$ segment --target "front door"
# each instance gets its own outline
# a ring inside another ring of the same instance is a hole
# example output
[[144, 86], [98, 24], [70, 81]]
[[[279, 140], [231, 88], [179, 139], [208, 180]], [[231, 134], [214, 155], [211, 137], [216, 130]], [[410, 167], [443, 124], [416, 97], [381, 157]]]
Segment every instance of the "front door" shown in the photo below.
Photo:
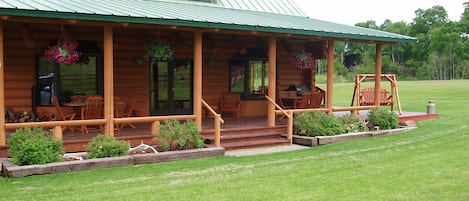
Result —
[[151, 115], [164, 115], [187, 114], [192, 114], [192, 60], [176, 60], [171, 62], [157, 62], [151, 67], [150, 92], [150, 103]]

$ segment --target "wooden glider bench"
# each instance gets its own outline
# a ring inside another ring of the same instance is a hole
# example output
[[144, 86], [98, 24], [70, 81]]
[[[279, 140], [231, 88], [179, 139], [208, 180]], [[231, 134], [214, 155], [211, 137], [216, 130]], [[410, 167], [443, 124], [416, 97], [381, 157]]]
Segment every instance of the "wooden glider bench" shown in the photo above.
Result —
[[[369, 106], [374, 105], [374, 94], [375, 96], [374, 88], [366, 88], [360, 91], [360, 93], [359, 102], [361, 106]], [[380, 105], [383, 106], [391, 106], [391, 111], [393, 111], [394, 102], [393, 101], [393, 97], [392, 95], [388, 95], [388, 93], [386, 89], [382, 88], [380, 91]]]

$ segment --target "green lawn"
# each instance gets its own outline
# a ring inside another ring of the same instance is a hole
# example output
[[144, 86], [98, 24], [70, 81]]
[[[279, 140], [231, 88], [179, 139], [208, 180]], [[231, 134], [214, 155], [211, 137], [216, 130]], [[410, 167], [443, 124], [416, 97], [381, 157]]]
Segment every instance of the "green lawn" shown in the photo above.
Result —
[[[16, 179], [0, 179], [0, 196], [2, 200], [174, 200], [469, 200], [469, 81], [430, 81], [398, 82], [403, 110], [408, 111], [425, 111], [427, 100], [435, 100], [440, 119], [418, 122], [419, 129], [398, 134], [364, 139], [327, 145], [304, 150], [267, 155], [234, 158], [224, 157], [125, 167], [54, 175], [34, 176]], [[353, 83], [335, 85], [335, 105], [350, 105]]]

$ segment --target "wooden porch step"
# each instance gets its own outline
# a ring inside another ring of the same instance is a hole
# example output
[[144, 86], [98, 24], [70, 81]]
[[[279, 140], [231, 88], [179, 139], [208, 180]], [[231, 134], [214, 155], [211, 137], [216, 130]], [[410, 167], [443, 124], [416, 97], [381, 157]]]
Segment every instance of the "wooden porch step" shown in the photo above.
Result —
[[[227, 150], [240, 149], [245, 149], [250, 148], [271, 146], [284, 145], [289, 145], [290, 141], [281, 136], [286, 132], [286, 126], [277, 126], [275, 127], [246, 127], [238, 128], [224, 129], [221, 131], [220, 142], [221, 146]], [[205, 144], [208, 146], [214, 146], [214, 134], [213, 130], [205, 130], [201, 133], [205, 138]]]
[[[236, 141], [249, 139], [266, 138], [274, 138], [282, 135], [282, 133], [278, 132], [265, 132], [259, 133], [261, 132], [257, 133], [239, 133], [225, 134], [221, 134], [221, 140], [226, 141]], [[206, 139], [210, 140], [214, 140], [214, 135], [212, 134], [213, 135], [205, 136]]]

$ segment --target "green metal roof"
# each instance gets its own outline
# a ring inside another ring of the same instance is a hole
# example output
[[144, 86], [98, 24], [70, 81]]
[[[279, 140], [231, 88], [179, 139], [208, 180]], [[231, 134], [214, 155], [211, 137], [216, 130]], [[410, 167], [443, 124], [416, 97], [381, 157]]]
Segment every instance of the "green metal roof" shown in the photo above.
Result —
[[278, 33], [310, 35], [314, 36], [333, 37], [346, 39], [369, 40], [387, 42], [413, 42], [417, 40], [412, 37], [375, 30], [323, 21], [301, 16], [286, 15], [256, 11], [225, 8], [218, 5], [189, 4], [178, 1], [172, 2], [168, 1], [146, 0], [92, 0], [0, 0], [0, 15], [69, 19], [135, 23], [184, 26], [195, 27], [227, 29]]

